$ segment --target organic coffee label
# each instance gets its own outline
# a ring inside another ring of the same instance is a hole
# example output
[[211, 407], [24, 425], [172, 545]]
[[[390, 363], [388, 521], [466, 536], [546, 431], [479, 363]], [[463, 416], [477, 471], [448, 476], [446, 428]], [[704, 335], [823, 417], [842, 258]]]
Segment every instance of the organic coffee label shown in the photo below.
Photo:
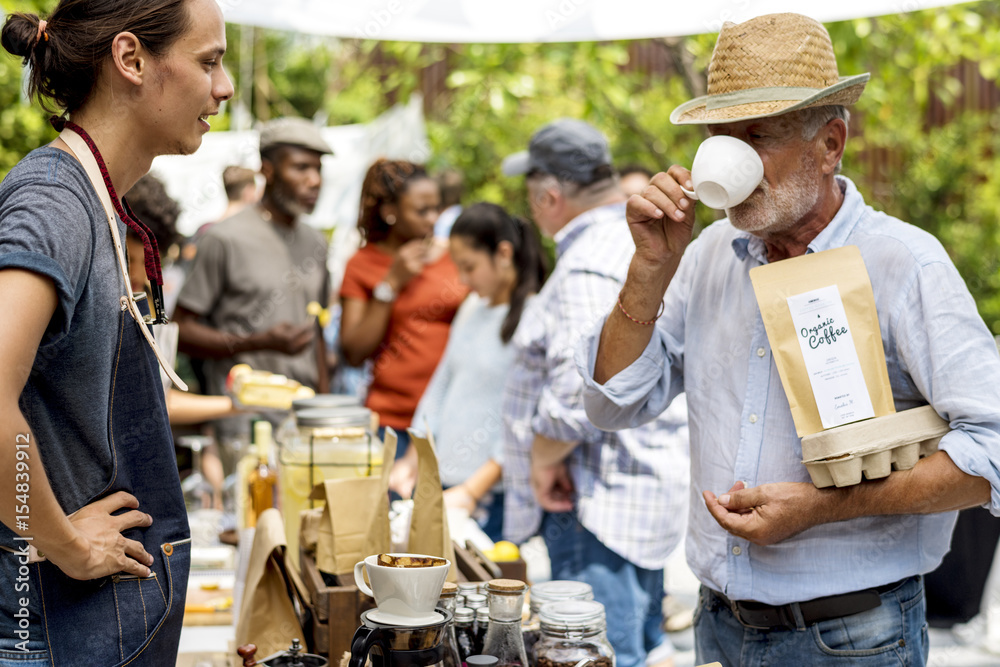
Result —
[[836, 285], [831, 285], [786, 298], [823, 428], [827, 429], [875, 416], [856, 348], [840, 293]]

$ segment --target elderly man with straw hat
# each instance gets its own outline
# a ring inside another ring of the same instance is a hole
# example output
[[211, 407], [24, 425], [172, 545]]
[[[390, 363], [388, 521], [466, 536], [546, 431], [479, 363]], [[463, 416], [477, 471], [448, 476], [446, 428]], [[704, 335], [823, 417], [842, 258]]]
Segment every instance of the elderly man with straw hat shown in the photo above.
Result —
[[[853, 183], [838, 174], [848, 132], [846, 108], [861, 96], [868, 74], [840, 78], [829, 36], [820, 23], [797, 14], [777, 14], [723, 26], [709, 68], [708, 95], [682, 105], [670, 117], [675, 124], [704, 124], [711, 135], [728, 135], [748, 144], [763, 163], [763, 179], [750, 196], [692, 241], [695, 203], [681, 189], [692, 187], [690, 171], [678, 165], [654, 177], [645, 190], [628, 201], [627, 220], [636, 247], [622, 291], [607, 317], [578, 349], [577, 364], [585, 378], [586, 412], [594, 424], [607, 429], [632, 428], [659, 415], [679, 392], [686, 391], [690, 418], [692, 493], [702, 495], [691, 507], [686, 555], [702, 586], [695, 628], [697, 662], [721, 661], [724, 665], [921, 665], [928, 657], [922, 575], [936, 568], [947, 550], [957, 509], [984, 504], [1000, 516], [1000, 357], [966, 287], [941, 245], [926, 232], [867, 207]], [[748, 273], [754, 267], [842, 246], [858, 246], [870, 275], [896, 409], [929, 404], [951, 425], [938, 450], [909, 470], [851, 487], [819, 489], [810, 484], [788, 402], [781, 383]]]

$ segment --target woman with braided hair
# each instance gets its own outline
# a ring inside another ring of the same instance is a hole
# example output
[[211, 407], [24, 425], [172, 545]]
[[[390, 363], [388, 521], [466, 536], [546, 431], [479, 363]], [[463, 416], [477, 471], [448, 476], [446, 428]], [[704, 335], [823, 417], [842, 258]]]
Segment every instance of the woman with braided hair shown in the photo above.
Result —
[[[215, 0], [61, 0], [47, 21], [31, 14], [11, 13], [2, 29], [1, 45], [28, 65], [29, 92], [62, 116], [52, 120], [61, 136], [21, 159], [0, 186], [0, 365], [0, 516], [0, 665], [174, 665], [181, 628], [190, 559], [190, 535], [157, 366], [164, 362], [147, 325], [163, 321], [162, 278], [155, 238], [120, 198], [147, 172], [155, 155], [195, 152], [209, 128], [208, 120], [234, 92], [221, 63], [226, 47], [224, 19]], [[152, 286], [151, 308], [131, 293], [124, 241], [127, 229], [142, 239], [146, 274]]]
[[[379, 415], [381, 427], [391, 426], [401, 436], [396, 458], [403, 456], [408, 443], [406, 428], [446, 346], [451, 322], [468, 291], [458, 280], [458, 274], [443, 241], [434, 241], [433, 232], [440, 205], [440, 188], [422, 166], [406, 161], [378, 159], [369, 169], [363, 182], [358, 225], [364, 244], [348, 262], [341, 290], [342, 303], [341, 344], [346, 361], [355, 366], [372, 360], [372, 377], [366, 404]], [[400, 495], [408, 498], [413, 486], [395, 482], [409, 476], [394, 473], [392, 487]]]

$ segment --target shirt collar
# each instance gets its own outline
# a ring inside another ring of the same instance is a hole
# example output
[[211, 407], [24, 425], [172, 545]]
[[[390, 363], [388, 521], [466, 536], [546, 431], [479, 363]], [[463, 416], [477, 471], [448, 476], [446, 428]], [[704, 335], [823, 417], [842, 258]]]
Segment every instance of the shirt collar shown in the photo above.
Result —
[[[837, 213], [831, 221], [810, 243], [807, 248], [807, 253], [818, 252], [846, 245], [847, 239], [854, 229], [865, 206], [864, 200], [851, 180], [843, 176], [837, 176], [836, 180], [844, 195], [844, 199]], [[731, 243], [734, 253], [740, 261], [744, 261], [749, 255], [762, 264], [767, 264], [766, 247], [762, 239], [747, 232], [736, 230], [736, 236]]]
[[561, 256], [583, 232], [593, 224], [610, 219], [625, 220], [625, 202], [619, 202], [594, 208], [584, 212], [573, 219], [569, 222], [552, 237], [556, 247], [557, 258]]

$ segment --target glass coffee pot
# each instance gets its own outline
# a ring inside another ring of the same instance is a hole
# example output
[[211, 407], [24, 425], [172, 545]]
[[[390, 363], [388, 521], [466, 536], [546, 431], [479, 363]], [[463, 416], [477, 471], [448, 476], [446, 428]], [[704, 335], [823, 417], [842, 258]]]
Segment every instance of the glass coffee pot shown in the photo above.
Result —
[[361, 613], [362, 625], [358, 628], [352, 640], [349, 667], [364, 667], [366, 660], [370, 659], [373, 667], [444, 667], [445, 656], [448, 649], [445, 639], [453, 619], [453, 612], [439, 608], [435, 611], [440, 617], [440, 621], [424, 626], [396, 626], [378, 623], [368, 618], [375, 609]]

